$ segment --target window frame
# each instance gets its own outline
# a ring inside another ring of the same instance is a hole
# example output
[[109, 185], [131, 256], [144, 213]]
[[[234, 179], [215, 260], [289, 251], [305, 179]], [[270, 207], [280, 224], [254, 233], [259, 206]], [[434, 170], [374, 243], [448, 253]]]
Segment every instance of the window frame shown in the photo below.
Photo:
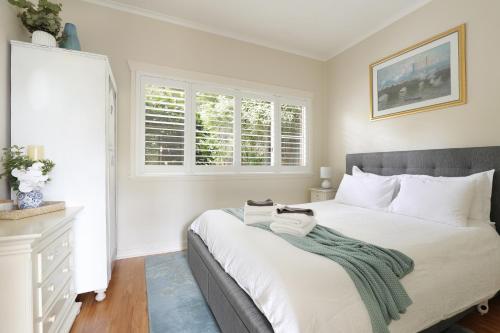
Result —
[[[278, 143], [279, 149], [278, 165], [282, 168], [285, 168], [291, 170], [291, 172], [300, 172], [310, 164], [310, 154], [311, 149], [310, 140], [310, 115], [308, 110], [310, 109], [310, 102], [311, 101], [294, 97], [281, 97], [279, 100], [279, 106], [278, 110], [277, 117], [280, 117], [279, 125], [279, 137], [280, 139]], [[304, 153], [304, 157], [305, 166], [281, 166], [281, 114], [280, 116], [281, 109], [281, 105], [286, 104], [298, 106], [303, 106], [305, 109], [303, 116], [304, 119], [302, 124], [303, 136], [304, 143], [303, 144]]]
[[[311, 146], [311, 112], [312, 98], [278, 93], [266, 88], [259, 89], [249, 88], [231, 83], [222, 84], [202, 80], [186, 79], [176, 76], [152, 74], [145, 71], [134, 71], [133, 75], [135, 78], [132, 82], [135, 102], [131, 112], [134, 116], [132, 125], [135, 138], [135, 145], [130, 152], [133, 160], [134, 175], [140, 177], [170, 177], [233, 175], [299, 175], [310, 175], [312, 169]], [[161, 165], [149, 166], [145, 164], [145, 88], [145, 84], [154, 84], [166, 86], [185, 90], [184, 152], [184, 166]], [[198, 91], [234, 96], [235, 103], [234, 112], [234, 132], [233, 166], [223, 166], [196, 165], [196, 95]], [[272, 130], [271, 139], [272, 145], [271, 166], [241, 166], [241, 102], [243, 98], [265, 99], [271, 102], [273, 106], [272, 113]], [[280, 113], [282, 104], [292, 104], [305, 107], [303, 124], [304, 136], [304, 166], [281, 166], [281, 124]]]
[[[190, 163], [187, 151], [189, 141], [187, 139], [190, 120], [190, 116], [188, 110], [190, 109], [189, 92], [189, 84], [185, 82], [151, 76], [147, 75], [143, 75], [137, 83], [138, 88], [137, 95], [138, 97], [139, 95], [137, 109], [138, 108], [136, 124], [136, 148], [137, 152], [136, 157], [137, 164], [136, 166], [138, 171], [142, 174], [163, 174], [168, 167], [168, 174], [186, 174]], [[184, 132], [184, 140], [183, 165], [179, 166], [169, 165], [171, 166], [151, 165], [145, 165], [145, 122], [146, 114], [144, 106], [145, 104], [145, 85], [150, 84], [162, 85], [177, 89], [183, 89], [185, 93]]]
[[[192, 104], [193, 108], [192, 111], [193, 119], [190, 125], [192, 137], [191, 147], [192, 165], [191, 164], [193, 174], [204, 174], [227, 173], [232, 173], [236, 172], [236, 146], [237, 148], [236, 127], [239, 126], [236, 119], [237, 109], [237, 97], [234, 91], [230, 89], [207, 84], [205, 83], [192, 83]], [[218, 166], [196, 165], [196, 119], [195, 115], [197, 106], [196, 101], [196, 92], [201, 91], [209, 93], [215, 93], [223, 95], [230, 95], [234, 97], [234, 114], [233, 119], [234, 123], [233, 136], [233, 142], [234, 146], [233, 151], [233, 165], [229, 166]]]

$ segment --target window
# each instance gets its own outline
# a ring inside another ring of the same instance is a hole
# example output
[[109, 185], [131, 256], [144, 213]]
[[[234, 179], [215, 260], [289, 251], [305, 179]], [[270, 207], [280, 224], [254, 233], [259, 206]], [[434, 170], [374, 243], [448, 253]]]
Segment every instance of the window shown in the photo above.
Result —
[[273, 149], [272, 140], [272, 127], [273, 103], [266, 100], [251, 98], [242, 98], [241, 103], [241, 165], [246, 166], [270, 166], [272, 162], [272, 153]]
[[234, 120], [235, 98], [234, 96], [205, 92], [196, 92], [196, 118], [195, 141], [196, 150], [195, 165], [214, 165], [221, 166], [233, 165], [234, 159]]
[[281, 142], [281, 166], [304, 166], [306, 162], [305, 159], [305, 107], [301, 105], [287, 104], [281, 104], [280, 107]]
[[184, 165], [184, 132], [186, 103], [184, 90], [163, 85], [146, 84], [144, 88], [145, 138], [145, 165]]
[[136, 171], [141, 175], [231, 173], [272, 173], [305, 172], [309, 171], [307, 131], [307, 117], [309, 101], [305, 99], [280, 96], [267, 93], [258, 93], [234, 87], [223, 87], [219, 85], [168, 79], [137, 73], [137, 83], [136, 144]]

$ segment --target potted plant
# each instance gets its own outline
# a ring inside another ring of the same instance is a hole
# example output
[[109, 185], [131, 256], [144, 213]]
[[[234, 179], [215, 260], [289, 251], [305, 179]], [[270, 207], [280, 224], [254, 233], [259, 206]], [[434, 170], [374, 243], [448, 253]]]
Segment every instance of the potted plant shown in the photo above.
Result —
[[20, 17], [23, 24], [30, 33], [32, 33], [32, 43], [42, 45], [56, 47], [56, 38], [58, 41], [61, 37], [59, 35], [61, 29], [61, 19], [59, 14], [62, 9], [62, 4], [53, 3], [47, 0], [39, 0], [38, 5], [33, 4], [30, 0], [8, 0], [9, 3], [21, 9], [21, 12], [17, 15]]
[[2, 163], [4, 170], [0, 177], [6, 177], [9, 185], [13, 191], [17, 192], [17, 197], [18, 205], [20, 209], [39, 207], [43, 201], [43, 196], [41, 189], [50, 179], [48, 175], [55, 165], [51, 160], [43, 159], [35, 161], [25, 154], [24, 148], [15, 145], [9, 148], [4, 148]]

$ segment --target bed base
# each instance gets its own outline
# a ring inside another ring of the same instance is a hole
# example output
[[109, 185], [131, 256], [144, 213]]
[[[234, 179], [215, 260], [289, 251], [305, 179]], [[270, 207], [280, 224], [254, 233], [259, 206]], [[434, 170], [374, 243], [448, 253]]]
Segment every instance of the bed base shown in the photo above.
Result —
[[239, 286], [223, 269], [213, 257], [204, 243], [198, 235], [189, 229], [188, 234], [188, 248], [187, 250], [188, 262], [194, 277], [198, 284], [204, 297], [208, 304], [220, 328], [223, 333], [272, 333], [273, 331], [271, 324], [255, 305], [250, 297]]
[[[230, 275], [227, 274], [220, 265], [213, 257], [204, 243], [198, 235], [189, 229], [188, 234], [188, 262], [192, 272], [220, 328], [223, 333], [272, 333], [273, 331], [271, 324], [255, 305], [252, 300], [239, 286]], [[475, 306], [467, 310], [443, 321], [427, 329], [420, 332], [422, 333], [438, 333], [445, 330], [469, 313], [475, 310]]]

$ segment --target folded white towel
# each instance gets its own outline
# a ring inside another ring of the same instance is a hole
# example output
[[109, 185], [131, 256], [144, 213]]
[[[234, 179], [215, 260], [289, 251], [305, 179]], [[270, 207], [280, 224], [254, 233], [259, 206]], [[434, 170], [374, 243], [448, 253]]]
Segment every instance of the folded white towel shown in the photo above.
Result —
[[313, 229], [316, 224], [314, 219], [309, 223], [305, 224], [301, 226], [296, 225], [292, 223], [284, 222], [274, 221], [270, 224], [270, 228], [273, 232], [278, 233], [284, 233], [300, 237], [304, 237]]
[[279, 222], [288, 223], [300, 226], [304, 225], [308, 225], [310, 223], [314, 221], [314, 217], [305, 214], [295, 213], [285, 213], [279, 214], [275, 211], [273, 214], [273, 220]]
[[276, 211], [276, 206], [250, 206], [246, 204], [245, 204], [244, 208], [244, 212], [245, 214], [258, 215], [270, 215], [274, 212]]
[[272, 222], [272, 216], [270, 215], [245, 215], [244, 218], [244, 224], [248, 225], [252, 224], [261, 223], [268, 223], [268, 224]]
[[276, 206], [250, 206], [245, 203], [244, 210], [244, 223], [248, 225], [248, 224], [261, 223], [270, 223], [272, 220], [272, 215], [276, 210]]
[[309, 233], [313, 229], [316, 224], [316, 221], [314, 217], [303, 214], [293, 213], [288, 213], [278, 214], [275, 212], [272, 216], [272, 222], [270, 225], [271, 230], [276, 233], [283, 233], [290, 234], [296, 236], [303, 237]]

